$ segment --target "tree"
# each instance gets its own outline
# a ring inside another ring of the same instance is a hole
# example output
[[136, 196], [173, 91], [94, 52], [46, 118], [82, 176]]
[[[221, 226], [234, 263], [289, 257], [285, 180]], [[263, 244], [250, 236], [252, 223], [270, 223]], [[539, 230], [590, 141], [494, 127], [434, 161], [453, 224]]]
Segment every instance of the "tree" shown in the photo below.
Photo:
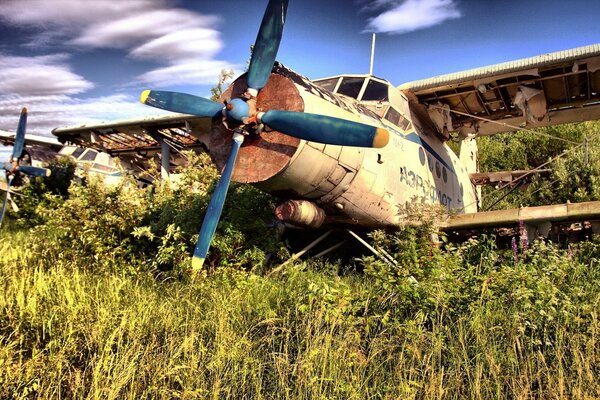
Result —
[[230, 69], [221, 69], [219, 77], [218, 82], [215, 87], [211, 88], [212, 95], [210, 99], [214, 101], [218, 101], [223, 91], [223, 85], [234, 76], [234, 71]]

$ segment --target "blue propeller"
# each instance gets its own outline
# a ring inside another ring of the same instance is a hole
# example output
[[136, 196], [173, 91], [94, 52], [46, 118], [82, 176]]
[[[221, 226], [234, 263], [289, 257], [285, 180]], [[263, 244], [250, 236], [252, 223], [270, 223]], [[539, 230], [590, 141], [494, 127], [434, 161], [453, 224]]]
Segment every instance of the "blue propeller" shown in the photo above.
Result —
[[194, 252], [192, 263], [193, 269], [201, 269], [203, 265], [222, 212], [224, 203], [239, 150], [244, 140], [244, 136], [239, 130], [234, 133], [232, 147], [225, 167], [209, 203]]
[[288, 0], [271, 0], [267, 7], [252, 51], [252, 55], [248, 69], [247, 81], [249, 88], [253, 89], [258, 91], [264, 87], [270, 76], [274, 64], [281, 40], [287, 11]]
[[0, 213], [0, 225], [2, 223], [6, 209], [7, 202], [10, 195], [10, 188], [15, 174], [18, 172], [33, 176], [50, 176], [50, 170], [48, 169], [18, 164], [23, 154], [25, 143], [25, 135], [27, 119], [27, 108], [24, 107], [21, 112], [20, 117], [15, 136], [15, 140], [11, 156], [9, 162], [5, 163], [3, 167], [5, 174], [7, 186], [6, 193]]
[[327, 116], [309, 113], [275, 110], [270, 110], [263, 113], [258, 113], [258, 120], [278, 131], [285, 132], [294, 132], [293, 136], [309, 141], [337, 145], [380, 148], [386, 146], [389, 140], [389, 133], [386, 129], [343, 119]]
[[263, 113], [256, 112], [256, 95], [266, 84], [271, 74], [282, 36], [288, 4], [288, 0], [269, 0], [253, 49], [247, 75], [248, 88], [242, 97], [233, 99], [225, 104], [219, 103], [193, 95], [174, 92], [145, 90], [140, 97], [141, 103], [166, 110], [206, 117], [216, 117], [220, 113], [229, 120], [241, 123], [235, 131], [232, 148], [225, 168], [207, 209], [194, 254], [192, 265], [194, 269], [200, 269], [203, 264], [219, 220], [239, 150], [243, 140], [243, 133], [249, 125], [261, 122], [278, 131], [304, 140], [336, 145], [370, 147], [382, 147], [387, 144], [389, 137], [388, 130], [360, 123], [322, 115], [297, 112], [270, 110]]
[[205, 117], [212, 117], [221, 112], [224, 108], [223, 104], [215, 102], [211, 100], [189, 94], [165, 91], [157, 91], [145, 90], [140, 97], [140, 102], [157, 108], [189, 114]]

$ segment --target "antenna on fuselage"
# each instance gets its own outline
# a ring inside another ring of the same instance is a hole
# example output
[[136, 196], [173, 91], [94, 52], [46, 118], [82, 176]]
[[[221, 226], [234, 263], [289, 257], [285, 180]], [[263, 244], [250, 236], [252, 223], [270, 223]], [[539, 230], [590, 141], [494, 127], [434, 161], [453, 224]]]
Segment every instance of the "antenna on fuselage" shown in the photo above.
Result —
[[373, 31], [372, 36], [372, 46], [371, 51], [370, 64], [369, 75], [373, 75], [373, 69], [374, 59], [375, 47], [376, 35]]

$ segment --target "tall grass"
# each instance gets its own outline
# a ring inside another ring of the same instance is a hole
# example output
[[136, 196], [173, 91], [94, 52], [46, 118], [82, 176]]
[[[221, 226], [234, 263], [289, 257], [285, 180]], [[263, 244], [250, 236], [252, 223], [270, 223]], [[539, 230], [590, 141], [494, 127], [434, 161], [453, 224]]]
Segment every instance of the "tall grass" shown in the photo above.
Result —
[[[597, 248], [589, 243], [572, 255], [542, 243], [527, 252], [522, 263], [497, 261], [498, 253], [482, 241], [444, 252], [445, 265], [428, 265], [440, 261], [428, 250], [410, 256], [420, 264], [407, 265], [420, 283], [411, 289], [402, 282], [403, 266], [394, 273], [398, 282], [389, 283], [390, 274], [381, 272], [387, 267], [367, 258], [364, 274], [353, 272], [337, 277], [331, 265], [297, 265], [272, 278], [229, 268], [188, 281], [157, 278], [149, 274], [99, 273], [41, 259], [27, 250], [30, 234], [22, 232], [2, 237], [0, 247], [0, 398], [231, 398], [240, 399], [391, 398], [481, 398], [600, 398], [600, 356], [598, 310], [600, 303], [600, 272], [595, 268]], [[461, 280], [463, 287], [458, 292], [451, 287]]]
[[[94, 181], [70, 189], [68, 198], [42, 192], [18, 221], [20, 228], [0, 230], [0, 398], [203, 399], [525, 399], [600, 399], [600, 268], [600, 243], [591, 241], [564, 250], [540, 241], [513, 253], [498, 249], [494, 237], [482, 236], [457, 246], [432, 247], [426, 239], [428, 227], [403, 229], [393, 234], [374, 231], [371, 240], [397, 259], [397, 268], [368, 257], [355, 265], [321, 262], [298, 263], [270, 276], [266, 273], [286, 250], [273, 232], [266, 230], [261, 218], [271, 212], [272, 200], [244, 186], [233, 187], [223, 219], [218, 230], [206, 271], [195, 275], [186, 270], [198, 226], [216, 173], [203, 167], [202, 157], [190, 161], [197, 164], [179, 189], [140, 190], [130, 187], [107, 188]], [[40, 225], [23, 229], [32, 220]]]

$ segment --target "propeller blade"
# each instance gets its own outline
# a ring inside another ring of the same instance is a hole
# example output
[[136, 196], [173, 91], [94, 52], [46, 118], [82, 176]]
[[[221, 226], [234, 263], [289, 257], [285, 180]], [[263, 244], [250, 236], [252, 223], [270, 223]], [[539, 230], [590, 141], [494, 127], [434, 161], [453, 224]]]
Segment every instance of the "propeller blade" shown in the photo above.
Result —
[[21, 112], [21, 113], [16, 133], [12, 156], [13, 159], [18, 159], [22, 154], [24, 148], [25, 138], [25, 134], [27, 119], [27, 109], [28, 108], [24, 107]]
[[9, 198], [10, 192], [10, 187], [12, 180], [12, 176], [6, 174], [6, 181], [7, 183], [6, 192], [3, 203], [2, 208], [0, 212], [0, 225], [2, 224], [6, 209], [7, 202]]
[[165, 110], [205, 117], [212, 117], [223, 110], [224, 105], [205, 98], [183, 93], [166, 91], [158, 91], [144, 90], [139, 98], [141, 103]]
[[39, 177], [45, 177], [50, 176], [52, 170], [45, 168], [23, 165], [17, 167], [17, 171], [23, 172], [24, 173], [28, 175]]
[[259, 120], [273, 129], [304, 140], [334, 145], [368, 147], [380, 148], [386, 146], [389, 140], [389, 133], [386, 129], [352, 121], [329, 116], [308, 113], [274, 110], [270, 110], [258, 115]]
[[249, 88], [259, 90], [264, 87], [271, 73], [282, 37], [285, 20], [288, 4], [288, 0], [270, 0], [266, 10], [254, 45], [248, 70], [247, 79]]
[[9, 197], [9, 201], [11, 205], [11, 207], [14, 213], [18, 213], [20, 209], [19, 208], [15, 201], [11, 198], [13, 197]]
[[212, 196], [207, 209], [194, 252], [192, 263], [192, 267], [195, 271], [201, 269], [203, 265], [218, 223], [220, 218], [229, 185], [239, 150], [245, 137], [237, 130], [234, 134], [232, 148], [227, 162], [225, 168]]

